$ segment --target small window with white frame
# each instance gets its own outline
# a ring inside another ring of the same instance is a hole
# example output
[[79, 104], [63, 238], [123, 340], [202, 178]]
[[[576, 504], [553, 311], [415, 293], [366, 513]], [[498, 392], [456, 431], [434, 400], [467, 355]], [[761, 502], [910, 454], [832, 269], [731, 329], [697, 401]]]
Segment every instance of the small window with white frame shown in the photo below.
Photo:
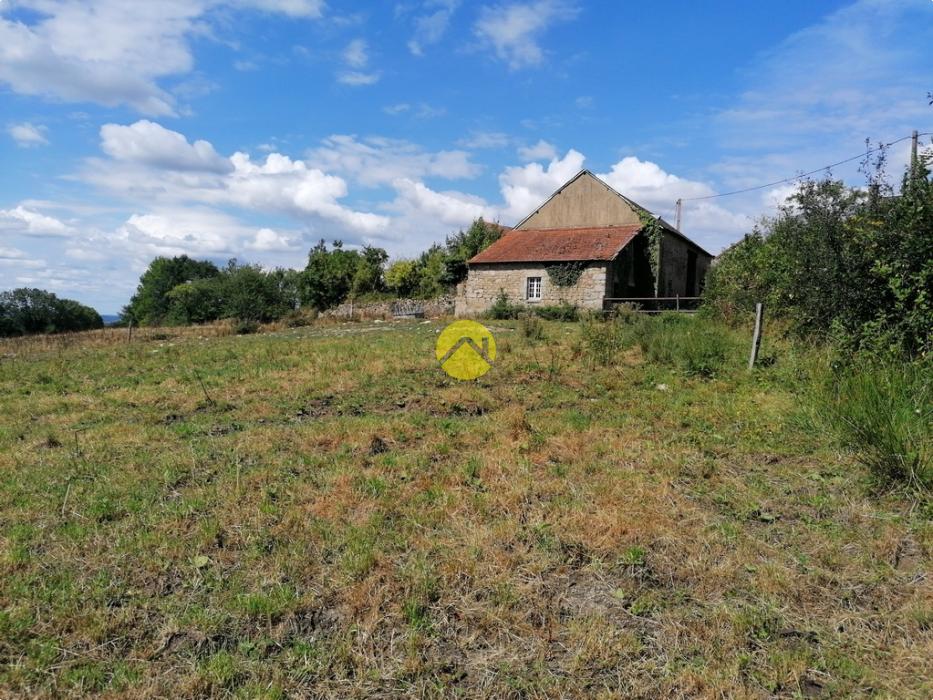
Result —
[[540, 300], [542, 297], [542, 277], [527, 277], [526, 300], [533, 301]]

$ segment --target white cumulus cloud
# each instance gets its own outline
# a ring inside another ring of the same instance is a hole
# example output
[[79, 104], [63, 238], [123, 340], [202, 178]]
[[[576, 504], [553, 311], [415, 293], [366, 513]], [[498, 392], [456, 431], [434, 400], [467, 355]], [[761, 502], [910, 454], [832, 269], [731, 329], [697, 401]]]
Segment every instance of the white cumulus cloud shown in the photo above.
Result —
[[39, 237], [62, 237], [71, 235], [74, 231], [70, 226], [55, 218], [27, 208], [19, 204], [16, 208], [6, 210], [0, 209], [0, 232], [19, 235]]
[[47, 128], [41, 125], [34, 125], [28, 122], [10, 125], [7, 130], [9, 134], [20, 147], [31, 147], [45, 145], [49, 143], [45, 135]]
[[223, 8], [254, 9], [296, 17], [319, 18], [324, 8], [323, 0], [159, 0], [155, 2], [128, 2], [121, 0], [18, 0], [16, 5], [35, 14], [31, 21], [17, 21], [0, 16], [0, 82], [9, 85], [15, 92], [68, 101], [89, 101], [111, 107], [127, 105], [140, 112], [151, 115], [174, 115], [177, 111], [176, 98], [158, 83], [161, 79], [190, 73], [195, 64], [190, 44], [193, 37], [210, 35], [213, 30], [211, 12]]
[[401, 178], [418, 179], [428, 177], [436, 177], [453, 180], [476, 177], [481, 171], [481, 167], [471, 161], [469, 153], [462, 150], [425, 151], [421, 147], [406, 141], [376, 137], [360, 139], [352, 135], [334, 135], [324, 140], [322, 145], [308, 153], [308, 161], [327, 171], [343, 174], [364, 185], [373, 186], [390, 184]]
[[579, 9], [576, 2], [565, 0], [537, 0], [533, 2], [516, 2], [508, 4], [482, 7], [473, 31], [481, 43], [492, 47], [498, 57], [507, 63], [513, 71], [542, 64], [546, 53], [540, 44], [541, 35], [556, 22], [571, 20], [577, 16]]
[[549, 161], [557, 158], [557, 151], [554, 145], [540, 139], [537, 144], [519, 148], [518, 153], [520, 159], [527, 162], [534, 161]]
[[423, 183], [404, 178], [393, 183], [399, 196], [391, 207], [408, 216], [416, 215], [420, 218], [425, 218], [452, 227], [465, 227], [478, 217], [494, 218], [494, 213], [491, 207], [481, 198], [454, 191], [440, 192], [430, 189]]
[[159, 124], [146, 120], [141, 120], [131, 125], [106, 124], [100, 129], [101, 143], [103, 151], [116, 160], [135, 162], [158, 168], [183, 171], [198, 171], [224, 173], [233, 170], [230, 160], [220, 156], [209, 142], [200, 139], [191, 144], [182, 134], [165, 128]]

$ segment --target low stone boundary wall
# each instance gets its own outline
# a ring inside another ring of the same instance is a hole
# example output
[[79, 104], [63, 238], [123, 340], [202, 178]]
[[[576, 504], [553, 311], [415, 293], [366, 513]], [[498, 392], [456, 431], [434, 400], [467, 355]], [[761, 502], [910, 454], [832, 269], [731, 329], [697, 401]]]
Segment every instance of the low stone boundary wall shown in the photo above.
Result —
[[388, 319], [400, 317], [419, 317], [434, 318], [454, 315], [454, 298], [445, 296], [434, 299], [421, 300], [411, 299], [388, 300], [380, 302], [362, 303], [356, 303], [346, 302], [324, 312], [320, 316], [331, 318], [347, 318]]

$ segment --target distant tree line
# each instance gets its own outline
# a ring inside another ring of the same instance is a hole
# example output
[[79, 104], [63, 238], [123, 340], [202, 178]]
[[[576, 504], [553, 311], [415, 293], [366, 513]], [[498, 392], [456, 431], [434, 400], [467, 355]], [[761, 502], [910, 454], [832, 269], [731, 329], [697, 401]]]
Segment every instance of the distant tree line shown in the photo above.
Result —
[[866, 351], [873, 355], [919, 357], [933, 351], [933, 184], [922, 158], [907, 170], [898, 193], [885, 182], [883, 154], [876, 163], [866, 164], [867, 188], [853, 188], [831, 179], [804, 182], [778, 213], [719, 256], [708, 277], [705, 293], [707, 305], [729, 319], [748, 314], [757, 302], [765, 302], [769, 315], [786, 319], [797, 333], [832, 340], [847, 351]]
[[94, 329], [103, 327], [103, 320], [97, 311], [76, 301], [58, 298], [55, 294], [37, 289], [21, 288], [0, 293], [0, 337], [9, 337], [33, 334], [79, 331]]
[[416, 258], [398, 260], [388, 265], [389, 256], [383, 248], [365, 246], [358, 250], [346, 249], [339, 240], [329, 246], [322, 239], [309, 253], [307, 265], [302, 271], [283, 269], [267, 271], [256, 265], [242, 264], [233, 259], [222, 269], [209, 261], [196, 260], [186, 256], [155, 258], [141, 277], [138, 289], [121, 313], [121, 323], [139, 325], [183, 325], [232, 318], [246, 324], [256, 324], [278, 319], [302, 307], [323, 311], [350, 299], [361, 300], [396, 297], [432, 298], [449, 292], [466, 277], [467, 261], [501, 236], [501, 226], [477, 219], [470, 227], [447, 238], [444, 245], [434, 245]]

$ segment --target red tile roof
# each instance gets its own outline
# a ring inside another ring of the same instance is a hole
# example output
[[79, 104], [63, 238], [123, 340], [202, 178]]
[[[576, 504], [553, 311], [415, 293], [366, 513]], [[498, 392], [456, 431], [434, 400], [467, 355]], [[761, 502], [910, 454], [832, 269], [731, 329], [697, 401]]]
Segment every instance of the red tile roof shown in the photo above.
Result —
[[607, 261], [612, 260], [642, 229], [642, 224], [592, 228], [549, 229], [531, 230], [509, 230], [497, 241], [467, 262], [471, 264], [519, 262]]

